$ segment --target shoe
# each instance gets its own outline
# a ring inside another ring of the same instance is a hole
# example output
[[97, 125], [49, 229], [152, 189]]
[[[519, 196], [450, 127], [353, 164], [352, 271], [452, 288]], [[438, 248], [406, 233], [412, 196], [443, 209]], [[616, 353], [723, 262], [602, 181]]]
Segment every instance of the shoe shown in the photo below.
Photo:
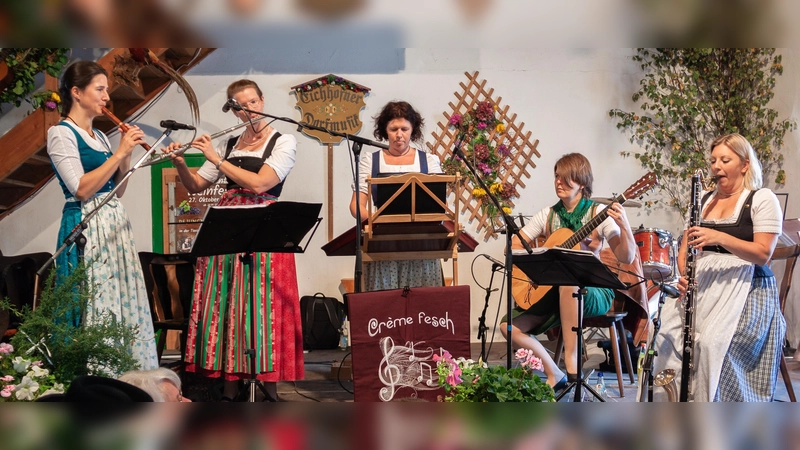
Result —
[[556, 395], [561, 391], [566, 388], [566, 387], [568, 383], [568, 375], [564, 375], [562, 379], [553, 386], [553, 390]]
[[567, 373], [567, 376], [566, 376], [569, 382], [576, 382], [574, 383], [580, 382], [580, 380], [577, 373], [575, 374], [573, 374]]

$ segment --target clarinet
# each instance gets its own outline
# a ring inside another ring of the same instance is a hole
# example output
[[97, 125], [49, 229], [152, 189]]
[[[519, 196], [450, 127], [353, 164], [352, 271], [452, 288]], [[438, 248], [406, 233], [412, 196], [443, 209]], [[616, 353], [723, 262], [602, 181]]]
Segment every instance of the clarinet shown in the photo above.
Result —
[[[685, 268], [688, 285], [685, 297], [684, 309], [683, 350], [681, 380], [679, 402], [693, 401], [693, 377], [694, 367], [693, 358], [695, 315], [697, 286], [695, 268], [697, 253], [697, 249], [689, 246], [687, 241], [687, 251]], [[699, 225], [700, 217], [702, 182], [702, 174], [698, 171], [692, 177], [692, 188], [691, 192], [692, 200], [690, 213], [689, 228]]]

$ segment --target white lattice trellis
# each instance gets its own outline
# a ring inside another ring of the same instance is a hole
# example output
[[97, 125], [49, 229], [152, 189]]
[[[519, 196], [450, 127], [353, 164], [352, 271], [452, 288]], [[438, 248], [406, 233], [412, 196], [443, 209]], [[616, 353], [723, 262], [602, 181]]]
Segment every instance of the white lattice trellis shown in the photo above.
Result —
[[[517, 115], [509, 113], [509, 106], [503, 106], [501, 97], [493, 98], [494, 88], [486, 89], [486, 80], [478, 80], [479, 71], [471, 74], [465, 73], [468, 83], [461, 82], [462, 93], [454, 92], [458, 101], [448, 103], [451, 111], [443, 113], [446, 121], [437, 123], [438, 131], [432, 132], [434, 143], [427, 142], [427, 147], [443, 161], [452, 157], [452, 149], [456, 140], [456, 132], [448, 126], [450, 118], [454, 114], [463, 114], [472, 109], [480, 102], [488, 101], [497, 106], [498, 117], [507, 125], [503, 134], [494, 134], [492, 138], [499, 145], [504, 143], [510, 150], [510, 159], [500, 169], [501, 182], [510, 182], [517, 191], [525, 187], [524, 178], [530, 178], [529, 168], [537, 167], [532, 156], [541, 157], [537, 149], [538, 140], [530, 141], [531, 131], [524, 131], [525, 122], [516, 123]], [[462, 205], [460, 213], [469, 212], [468, 223], [477, 218], [477, 233], [485, 230], [484, 239], [496, 236], [490, 217], [480, 209], [481, 201], [471, 196], [473, 185], [465, 178], [468, 189], [464, 189], [460, 200]], [[510, 202], [513, 208], [514, 203]]]

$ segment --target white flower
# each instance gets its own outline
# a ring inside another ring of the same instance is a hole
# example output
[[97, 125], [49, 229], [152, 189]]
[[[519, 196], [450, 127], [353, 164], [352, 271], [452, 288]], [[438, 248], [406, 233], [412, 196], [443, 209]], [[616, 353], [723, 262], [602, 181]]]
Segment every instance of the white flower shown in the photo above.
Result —
[[26, 400], [30, 401], [34, 400], [34, 394], [38, 391], [39, 387], [38, 383], [25, 375], [19, 385], [17, 385], [15, 391], [15, 395], [18, 400]]
[[35, 378], [41, 377], [49, 375], [49, 370], [47, 369], [42, 369], [41, 367], [34, 365], [32, 365], [30, 370], [27, 374], [28, 377]]
[[13, 366], [14, 370], [20, 373], [25, 373], [32, 362], [20, 356], [16, 356], [12, 361]]
[[53, 394], [63, 394], [64, 392], [64, 385], [61, 383], [55, 383], [53, 387], [47, 390], [40, 395], [40, 397]]

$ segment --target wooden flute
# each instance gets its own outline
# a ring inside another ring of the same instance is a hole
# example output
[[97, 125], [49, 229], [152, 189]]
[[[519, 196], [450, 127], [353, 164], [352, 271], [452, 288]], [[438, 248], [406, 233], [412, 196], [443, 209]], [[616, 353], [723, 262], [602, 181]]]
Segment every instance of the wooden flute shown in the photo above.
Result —
[[[110, 111], [106, 107], [102, 107], [102, 113], [106, 116], [113, 122], [115, 126], [119, 127], [121, 131], [126, 132], [132, 127], [128, 124], [123, 122]], [[142, 144], [142, 147], [146, 150], [150, 152], [151, 148], [147, 143]]]

